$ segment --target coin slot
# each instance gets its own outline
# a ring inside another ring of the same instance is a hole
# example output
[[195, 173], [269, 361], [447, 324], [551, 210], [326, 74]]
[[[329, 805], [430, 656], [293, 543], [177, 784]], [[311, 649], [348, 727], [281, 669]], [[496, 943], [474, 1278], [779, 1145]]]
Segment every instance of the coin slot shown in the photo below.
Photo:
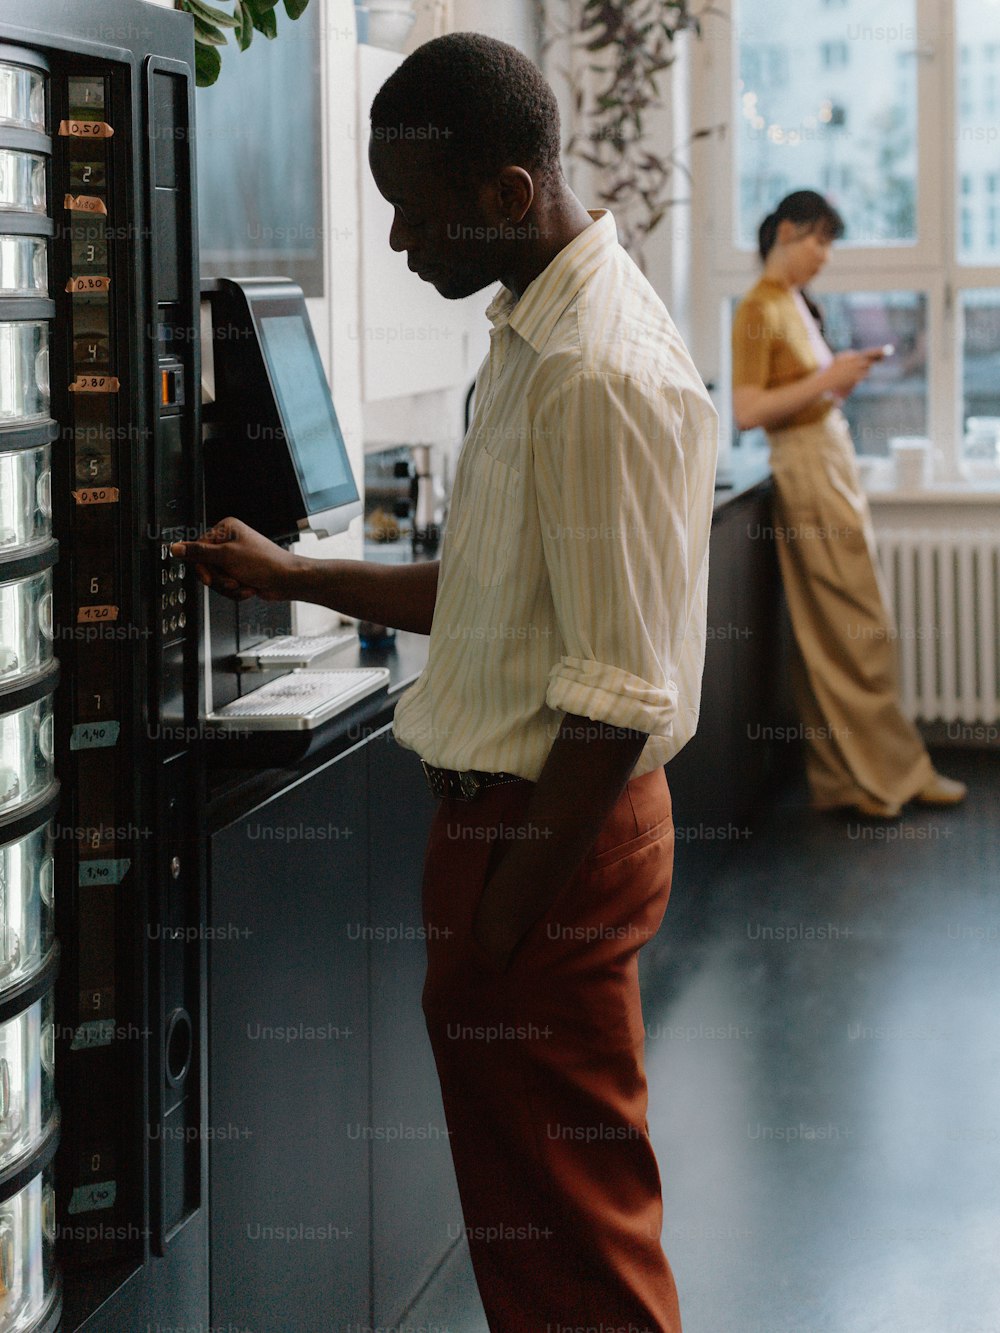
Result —
[[174, 1087], [178, 1087], [186, 1077], [190, 1068], [193, 1052], [193, 1032], [190, 1018], [184, 1009], [175, 1009], [168, 1019], [166, 1039], [166, 1077], [169, 1084]]

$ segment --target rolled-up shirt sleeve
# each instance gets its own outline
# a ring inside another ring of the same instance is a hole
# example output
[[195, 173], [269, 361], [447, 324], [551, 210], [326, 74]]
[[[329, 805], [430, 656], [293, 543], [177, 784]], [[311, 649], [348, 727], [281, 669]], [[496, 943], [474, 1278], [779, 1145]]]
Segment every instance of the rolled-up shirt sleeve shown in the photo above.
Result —
[[709, 401], [691, 390], [651, 384], [614, 373], [582, 370], [542, 402], [532, 424], [533, 463], [542, 540], [563, 652], [548, 677], [546, 700], [548, 707], [656, 736], [670, 737], [679, 705], [678, 662], [691, 619], [697, 612], [695, 592], [706, 556], [710, 518], [690, 512], [689, 471], [693, 458], [710, 459], [713, 473], [718, 418]]

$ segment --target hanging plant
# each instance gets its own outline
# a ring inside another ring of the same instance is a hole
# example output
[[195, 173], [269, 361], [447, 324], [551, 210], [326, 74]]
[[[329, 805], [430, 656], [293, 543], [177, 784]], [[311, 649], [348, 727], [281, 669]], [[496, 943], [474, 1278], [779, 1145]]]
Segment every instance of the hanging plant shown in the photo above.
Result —
[[691, 31], [700, 39], [704, 15], [726, 16], [709, 2], [696, 9], [690, 0], [538, 0], [543, 51], [555, 47], [565, 53], [584, 52], [584, 62], [569, 60], [559, 72], [566, 78], [578, 124], [563, 151], [597, 170], [597, 203], [615, 210], [621, 242], [641, 265], [645, 242], [675, 204], [686, 201], [675, 195], [675, 175], [678, 171], [690, 181], [690, 173], [679, 159], [680, 150], [723, 129], [719, 126], [695, 130], [686, 142], [665, 153], [657, 151], [645, 127], [649, 114], [663, 107], [662, 78], [678, 58], [675, 44], [680, 33]]
[[[209, 86], [215, 83], [221, 70], [221, 49], [227, 45], [227, 32], [231, 30], [238, 48], [242, 51], [249, 47], [255, 30], [272, 40], [277, 37], [277, 0], [237, 0], [231, 13], [203, 0], [175, 0], [175, 8], [191, 14], [194, 20], [195, 32], [196, 82], [198, 86]], [[290, 19], [297, 20], [308, 6], [309, 0], [283, 0], [284, 9]]]

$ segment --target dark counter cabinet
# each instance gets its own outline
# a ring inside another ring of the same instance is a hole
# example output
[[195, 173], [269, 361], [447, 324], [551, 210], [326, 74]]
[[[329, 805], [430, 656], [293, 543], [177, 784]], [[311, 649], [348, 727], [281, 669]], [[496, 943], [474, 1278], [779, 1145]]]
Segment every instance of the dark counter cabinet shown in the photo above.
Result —
[[393, 1329], [459, 1235], [462, 1219], [436, 1070], [420, 1004], [427, 961], [420, 893], [424, 855], [430, 823], [439, 802], [431, 794], [416, 753], [398, 746], [387, 727], [369, 744], [369, 853], [372, 1099], [373, 1325]]
[[282, 1329], [284, 1333], [323, 1333], [395, 1323], [444, 1256], [461, 1216], [434, 1066], [420, 1004], [426, 958], [419, 901], [423, 856], [434, 807], [416, 754], [397, 745], [384, 723], [351, 748], [213, 835], [211, 850], [210, 928], [210, 1140], [212, 1326]]
[[213, 836], [211, 845], [209, 1017], [209, 1092], [212, 1326], [330, 1331], [352, 1321], [369, 1322], [369, 1149], [351, 1130], [369, 1120], [368, 976], [365, 946], [351, 938], [351, 927], [367, 918], [367, 753], [361, 745]]
[[788, 671], [791, 640], [773, 537], [771, 483], [764, 479], [716, 507], [710, 546], [706, 649], [698, 729], [694, 737], [666, 767], [677, 834], [675, 873], [702, 873], [716, 867], [739, 843], [756, 814], [801, 762], [799, 747], [794, 743], [795, 730]]

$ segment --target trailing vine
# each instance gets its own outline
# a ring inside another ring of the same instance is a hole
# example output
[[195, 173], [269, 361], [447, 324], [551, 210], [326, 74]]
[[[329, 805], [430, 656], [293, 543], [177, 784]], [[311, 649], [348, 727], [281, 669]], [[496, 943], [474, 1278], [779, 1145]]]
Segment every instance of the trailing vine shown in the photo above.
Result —
[[[678, 57], [677, 38], [688, 30], [700, 39], [704, 15], [726, 15], [708, 2], [696, 10], [691, 0], [536, 0], [543, 51], [555, 50], [569, 57], [560, 71], [566, 79], [579, 125], [563, 148], [567, 156], [593, 166], [598, 173], [596, 203], [615, 210], [620, 239], [641, 265], [645, 242], [675, 204], [685, 201], [674, 194], [676, 172], [691, 178], [679, 155], [691, 143], [715, 134], [721, 127], [697, 129], [686, 142], [665, 153], [656, 150], [645, 127], [648, 116], [665, 105], [661, 81]], [[572, 53], [584, 54], [583, 69]]]
[[[235, 0], [232, 13], [204, 0], [175, 0], [175, 8], [191, 14], [195, 24], [196, 82], [198, 86], [209, 86], [215, 83], [221, 70], [221, 49], [227, 45], [227, 33], [231, 30], [238, 49], [244, 51], [249, 47], [255, 31], [272, 40], [278, 36], [277, 16], [278, 0]], [[309, 0], [282, 0], [288, 19], [297, 20], [308, 6]]]

